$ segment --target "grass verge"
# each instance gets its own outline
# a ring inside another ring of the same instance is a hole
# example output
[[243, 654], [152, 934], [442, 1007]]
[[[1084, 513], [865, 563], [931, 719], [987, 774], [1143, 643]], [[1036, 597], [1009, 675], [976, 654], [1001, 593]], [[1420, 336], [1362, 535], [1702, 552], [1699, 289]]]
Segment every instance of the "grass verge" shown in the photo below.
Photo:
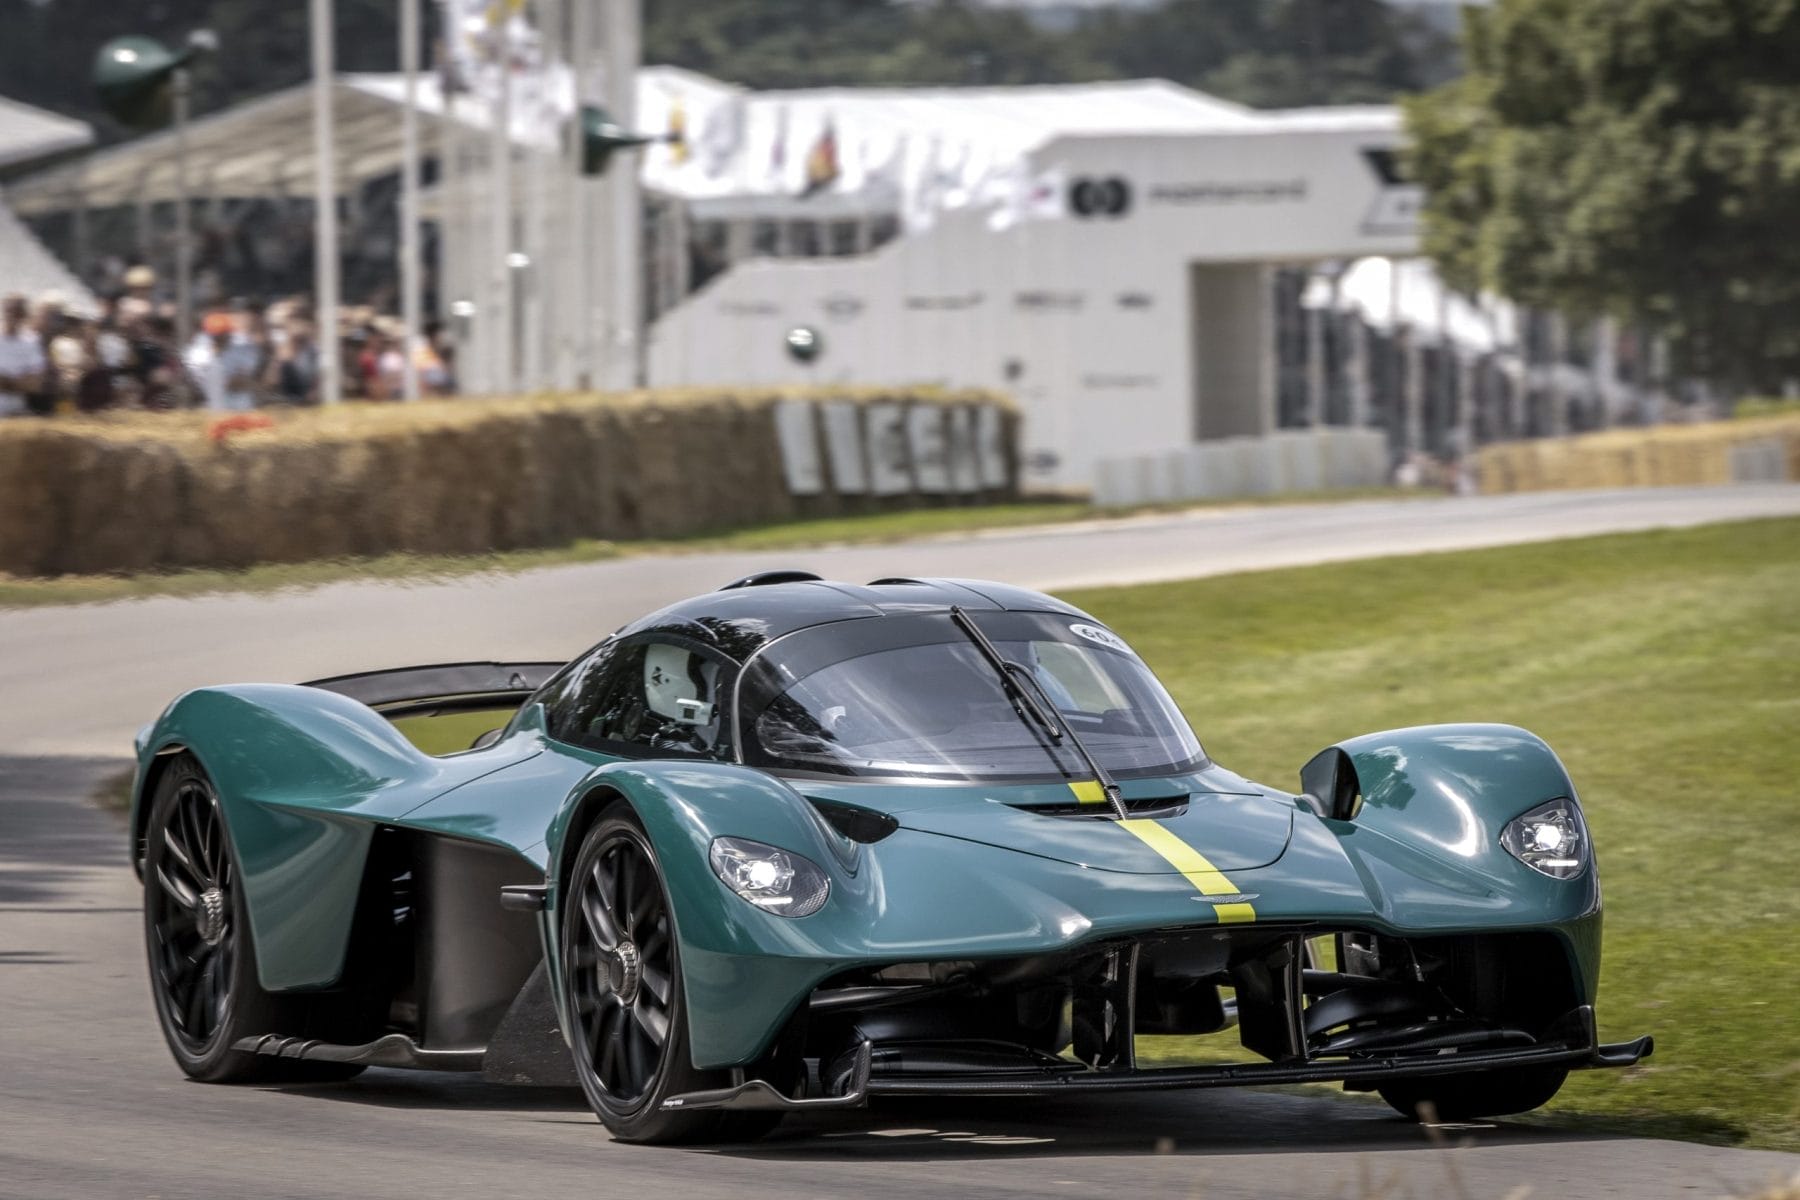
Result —
[[1114, 520], [1151, 513], [1379, 498], [1393, 499], [1429, 496], [1435, 493], [1380, 487], [1311, 493], [1290, 493], [1202, 505], [1156, 505], [1107, 510], [1079, 501], [1037, 501], [995, 505], [934, 508], [858, 516], [790, 521], [675, 539], [620, 542], [586, 539], [555, 547], [466, 556], [400, 554], [288, 564], [269, 564], [237, 570], [196, 570], [123, 576], [111, 575], [23, 578], [0, 574], [0, 609], [105, 602], [161, 596], [278, 592], [352, 580], [429, 581], [483, 573], [511, 573], [538, 568], [601, 561], [634, 554], [773, 551], [808, 549], [831, 545], [872, 544], [1081, 521]]
[[1636, 1069], [1576, 1073], [1558, 1098], [1532, 1120], [1581, 1128], [1800, 1150], [1800, 947], [1800, 833], [1800, 520], [1780, 519], [1477, 551], [1368, 561], [1073, 594], [1068, 598], [1114, 625], [1155, 665], [1215, 756], [1233, 769], [1282, 786], [1296, 786], [1298, 766], [1320, 748], [1356, 732], [1443, 721], [1488, 720], [1515, 723], [1545, 736], [1570, 768], [1594, 834], [1606, 887], [1605, 955], [1598, 1017], [1605, 1040], [1654, 1033], [1658, 1052]]
[[[1629, 1071], [1578, 1072], [1550, 1107], [1525, 1119], [1584, 1130], [1800, 1150], [1800, 1026], [1792, 1012], [1800, 990], [1800, 892], [1795, 864], [1800, 835], [1800, 520], [1778, 519], [1437, 555], [1415, 556], [1070, 594], [1129, 637], [1161, 674], [1217, 758], [1252, 777], [1292, 785], [1300, 764], [1321, 747], [1355, 732], [1440, 721], [1497, 720], [1526, 726], [1548, 739], [1572, 771], [1600, 851], [1608, 906], [1599, 1015], [1605, 1039], [1655, 1033], [1658, 1053]], [[1050, 506], [1026, 506], [1040, 521]], [[768, 530], [732, 536], [774, 538]]]

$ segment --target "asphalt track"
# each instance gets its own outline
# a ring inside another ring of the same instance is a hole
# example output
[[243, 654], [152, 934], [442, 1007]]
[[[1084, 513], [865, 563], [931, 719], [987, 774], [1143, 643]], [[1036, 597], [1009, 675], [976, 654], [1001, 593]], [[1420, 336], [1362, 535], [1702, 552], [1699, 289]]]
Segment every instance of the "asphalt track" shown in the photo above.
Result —
[[1800, 484], [1771, 484], [1684, 489], [1576, 492], [1229, 509], [888, 545], [797, 551], [626, 558], [506, 576], [467, 576], [429, 585], [346, 583], [286, 594], [153, 599], [63, 608], [0, 611], [0, 726], [10, 753], [128, 755], [131, 735], [183, 689], [222, 682], [292, 682], [385, 667], [474, 659], [567, 659], [631, 618], [756, 570], [795, 565], [850, 582], [913, 575], [989, 578], [1049, 589], [1181, 578], [1383, 555], [1466, 548], [1776, 515], [1800, 515]]
[[184, 686], [223, 679], [292, 679], [450, 657], [556, 657], [570, 654], [635, 612], [752, 570], [795, 562], [850, 580], [900, 573], [990, 576], [1048, 587], [1169, 577], [1800, 512], [1800, 486], [1753, 487], [1260, 509], [1140, 520], [1099, 531], [1068, 529], [806, 553], [637, 559], [413, 588], [344, 585], [276, 597], [223, 597], [0, 613], [0, 713], [11, 749], [0, 760], [0, 1197], [666, 1196], [752, 1200], [816, 1196], [1468, 1197], [1538, 1196], [1720, 1197], [1800, 1174], [1800, 1156], [1498, 1124], [1424, 1132], [1371, 1103], [1324, 1095], [1236, 1090], [1081, 1100], [928, 1102], [793, 1120], [764, 1143], [701, 1151], [613, 1145], [574, 1094], [380, 1070], [331, 1088], [233, 1089], [184, 1082], [156, 1032], [142, 962], [138, 888], [126, 866], [119, 819], [87, 802], [96, 784], [117, 768], [131, 731]]

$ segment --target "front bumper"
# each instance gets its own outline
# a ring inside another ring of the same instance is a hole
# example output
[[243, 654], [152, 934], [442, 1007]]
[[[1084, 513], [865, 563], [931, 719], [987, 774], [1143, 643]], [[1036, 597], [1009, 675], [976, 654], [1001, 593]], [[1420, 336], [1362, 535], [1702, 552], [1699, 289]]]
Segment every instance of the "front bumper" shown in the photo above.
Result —
[[879, 1047], [864, 1043], [843, 1092], [838, 1095], [790, 1098], [760, 1080], [750, 1080], [730, 1088], [671, 1097], [663, 1103], [666, 1109], [807, 1110], [865, 1107], [872, 1097], [967, 1096], [1045, 1096], [1329, 1082], [1374, 1086], [1384, 1081], [1562, 1064], [1572, 1069], [1626, 1067], [1654, 1053], [1653, 1037], [1645, 1035], [1625, 1043], [1598, 1043], [1591, 1006], [1581, 1006], [1557, 1024], [1567, 1033], [1532, 1045], [1499, 1049], [1396, 1052], [1344, 1059], [1157, 1068], [1086, 1069], [1077, 1064], [991, 1072], [965, 1071], [938, 1074], [885, 1072], [878, 1066]]

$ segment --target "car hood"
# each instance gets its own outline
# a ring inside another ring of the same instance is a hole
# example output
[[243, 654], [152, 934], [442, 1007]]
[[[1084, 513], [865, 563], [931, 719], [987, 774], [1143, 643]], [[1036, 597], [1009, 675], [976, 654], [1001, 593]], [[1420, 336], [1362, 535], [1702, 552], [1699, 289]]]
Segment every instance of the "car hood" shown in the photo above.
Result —
[[1095, 869], [1136, 874], [1177, 874], [1207, 868], [1220, 872], [1248, 870], [1274, 864], [1289, 846], [1296, 808], [1291, 798], [1259, 789], [1226, 771], [1122, 782], [1120, 791], [1135, 816], [1125, 823], [1107, 818], [1104, 804], [1080, 804], [1076, 791], [1065, 784], [902, 787], [875, 783], [791, 783], [812, 799], [887, 812], [905, 829], [948, 836]]

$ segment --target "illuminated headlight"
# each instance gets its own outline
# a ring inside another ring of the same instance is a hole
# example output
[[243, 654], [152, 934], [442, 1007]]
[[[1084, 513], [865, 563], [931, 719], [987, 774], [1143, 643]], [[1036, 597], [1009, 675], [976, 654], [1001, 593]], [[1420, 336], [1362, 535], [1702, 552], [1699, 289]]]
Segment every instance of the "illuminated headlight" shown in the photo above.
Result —
[[818, 912], [829, 895], [830, 881], [821, 868], [805, 857], [751, 840], [731, 837], [718, 837], [712, 842], [709, 856], [712, 867], [721, 880], [742, 898], [766, 911], [788, 917], [803, 917]]
[[1589, 839], [1578, 808], [1571, 799], [1558, 799], [1532, 809], [1508, 823], [1501, 834], [1501, 843], [1510, 853], [1535, 870], [1558, 879], [1567, 879], [1579, 874], [1590, 861]]

